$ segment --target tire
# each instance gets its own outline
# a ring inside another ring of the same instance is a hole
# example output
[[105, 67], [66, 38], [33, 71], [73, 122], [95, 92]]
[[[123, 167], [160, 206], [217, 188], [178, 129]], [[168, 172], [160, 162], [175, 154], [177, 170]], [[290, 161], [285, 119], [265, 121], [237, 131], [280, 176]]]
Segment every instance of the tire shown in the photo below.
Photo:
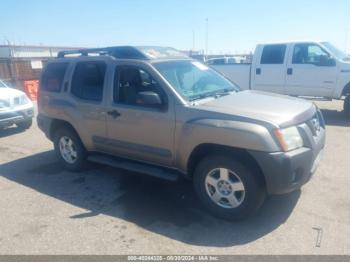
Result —
[[346, 116], [350, 117], [350, 95], [347, 95], [345, 98], [344, 102], [343, 111], [346, 115]]
[[[263, 203], [266, 197], [266, 192], [264, 184], [259, 178], [258, 169], [249, 167], [244, 161], [236, 161], [233, 156], [219, 155], [217, 156], [209, 156], [202, 159], [196, 168], [194, 175], [194, 186], [197, 195], [207, 210], [215, 216], [228, 220], [241, 220], [247, 218], [257, 212]], [[225, 174], [228, 174], [229, 180], [225, 179]], [[216, 183], [216, 187], [211, 186]]]
[[24, 130], [29, 129], [32, 125], [32, 119], [30, 119], [20, 122], [16, 123], [16, 125], [20, 130]]
[[86, 164], [87, 153], [79, 137], [74, 130], [68, 127], [64, 127], [57, 130], [54, 135], [54, 146], [55, 152], [58, 158], [64, 167], [69, 170], [74, 171], [79, 171], [83, 170]]

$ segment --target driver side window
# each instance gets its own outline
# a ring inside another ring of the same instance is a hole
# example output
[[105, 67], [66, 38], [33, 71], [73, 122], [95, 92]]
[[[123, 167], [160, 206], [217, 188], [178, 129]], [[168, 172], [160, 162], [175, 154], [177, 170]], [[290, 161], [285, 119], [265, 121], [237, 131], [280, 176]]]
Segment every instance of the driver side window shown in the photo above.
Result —
[[141, 68], [133, 66], [122, 66], [117, 68], [115, 75], [114, 98], [114, 102], [122, 104], [138, 106], [146, 106], [143, 101], [139, 99], [139, 94], [146, 92], [151, 92], [157, 94], [160, 98], [163, 104], [164, 102], [164, 94], [162, 91], [160, 86], [148, 72]]
[[292, 62], [294, 64], [306, 64], [321, 65], [325, 60], [329, 58], [329, 54], [325, 51], [319, 46], [315, 44], [296, 44], [294, 47]]

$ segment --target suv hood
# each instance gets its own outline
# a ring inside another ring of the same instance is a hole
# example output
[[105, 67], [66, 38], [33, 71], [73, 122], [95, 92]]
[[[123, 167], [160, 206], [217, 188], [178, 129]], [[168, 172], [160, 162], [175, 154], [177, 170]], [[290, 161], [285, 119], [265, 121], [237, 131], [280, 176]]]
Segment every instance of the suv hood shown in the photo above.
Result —
[[4, 88], [0, 88], [0, 99], [3, 100], [9, 100], [13, 98], [24, 94], [25, 93], [21, 91], [16, 89], [6, 87]]
[[279, 126], [283, 126], [300, 123], [306, 120], [305, 118], [310, 118], [315, 112], [315, 106], [311, 102], [297, 98], [281, 95], [259, 91], [254, 91], [248, 90], [235, 93], [231, 95], [224, 96], [214, 100], [207, 101], [200, 104], [199, 107], [206, 110], [222, 113], [251, 118], [253, 119], [266, 121]]

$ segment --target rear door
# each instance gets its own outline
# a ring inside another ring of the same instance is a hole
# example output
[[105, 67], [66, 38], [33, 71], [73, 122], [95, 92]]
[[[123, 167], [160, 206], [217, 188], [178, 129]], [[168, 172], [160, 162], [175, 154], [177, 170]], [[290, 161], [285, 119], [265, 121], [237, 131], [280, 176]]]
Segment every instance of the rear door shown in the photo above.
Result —
[[288, 48], [287, 44], [273, 44], [261, 46], [261, 48], [257, 48], [255, 55], [255, 60], [253, 64], [252, 71], [252, 89], [271, 92], [283, 94], [285, 85], [286, 69], [287, 58]]
[[104, 105], [104, 93], [108, 86], [107, 75], [108, 61], [104, 60], [93, 59], [89, 60], [84, 60], [76, 62], [72, 74], [70, 85], [70, 96], [72, 103], [67, 104], [66, 107], [71, 119], [70, 121], [78, 130], [80, 136], [89, 150], [104, 150], [104, 146], [96, 142], [96, 137], [106, 137], [106, 117]]
[[286, 81], [286, 94], [290, 95], [322, 97], [331, 97], [336, 84], [337, 72], [336, 64], [327, 62], [330, 61], [330, 54], [316, 43], [299, 43], [293, 45], [291, 54], [288, 63]]

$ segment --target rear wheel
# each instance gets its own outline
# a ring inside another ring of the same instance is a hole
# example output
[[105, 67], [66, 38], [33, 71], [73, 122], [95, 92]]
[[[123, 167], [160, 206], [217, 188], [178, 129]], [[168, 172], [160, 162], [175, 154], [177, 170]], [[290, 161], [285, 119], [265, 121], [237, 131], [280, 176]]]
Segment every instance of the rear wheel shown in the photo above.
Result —
[[77, 134], [70, 128], [65, 127], [56, 131], [54, 137], [54, 145], [56, 154], [61, 163], [68, 169], [74, 171], [80, 171], [85, 165], [86, 161], [87, 153]]
[[32, 125], [32, 119], [27, 119], [27, 120], [20, 122], [16, 123], [16, 125], [19, 129], [24, 130], [29, 129]]
[[350, 95], [348, 95], [345, 97], [343, 110], [346, 115], [350, 117]]
[[257, 211], [264, 201], [266, 195], [264, 186], [257, 174], [255, 168], [251, 168], [243, 161], [234, 160], [233, 157], [223, 156], [210, 156], [203, 159], [196, 168], [194, 176], [194, 184], [197, 195], [204, 205], [213, 215], [230, 220], [240, 220], [248, 217]]

